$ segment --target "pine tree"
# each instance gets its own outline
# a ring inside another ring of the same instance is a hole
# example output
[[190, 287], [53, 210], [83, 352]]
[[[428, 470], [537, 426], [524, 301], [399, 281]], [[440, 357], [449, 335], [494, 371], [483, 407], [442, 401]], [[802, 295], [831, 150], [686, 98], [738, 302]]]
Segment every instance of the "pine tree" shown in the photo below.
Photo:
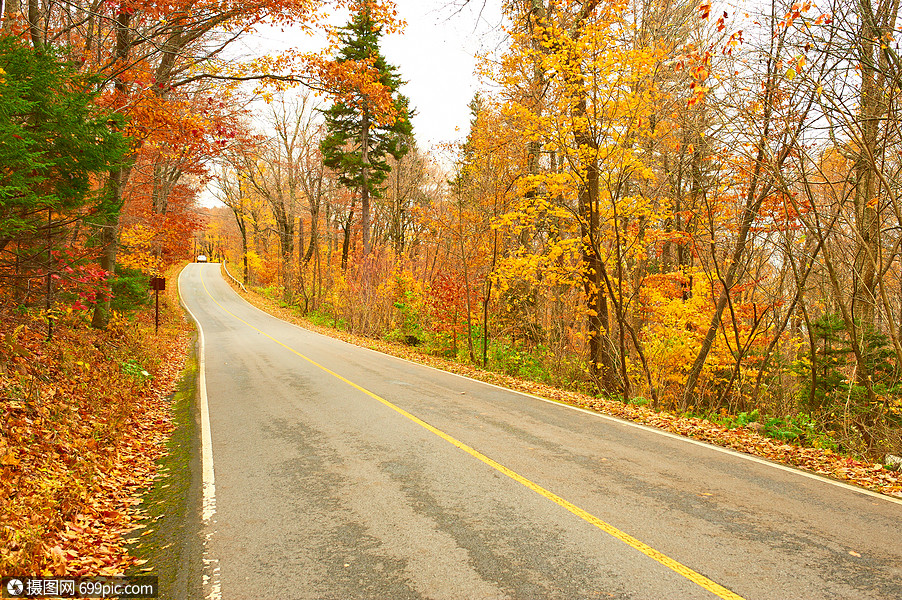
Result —
[[840, 316], [833, 314], [825, 314], [812, 323], [812, 337], [816, 341], [811, 353], [810, 382], [808, 398], [809, 409], [819, 409], [826, 405], [830, 395], [848, 385], [846, 377], [842, 371], [846, 366], [848, 355], [851, 351], [845, 335], [845, 326]]
[[13, 241], [27, 241], [47, 224], [41, 212], [46, 210], [63, 211], [76, 210], [96, 200], [91, 178], [121, 160], [127, 150], [127, 140], [110, 125], [120, 125], [113, 116], [94, 105], [96, 94], [92, 89], [96, 82], [77, 73], [73, 65], [61, 60], [54, 52], [37, 52], [10, 35], [0, 38], [0, 251]]
[[[365, 255], [370, 252], [370, 199], [381, 197], [382, 191], [380, 187], [387, 177], [391, 169], [386, 159], [388, 155], [398, 160], [408, 152], [412, 135], [408, 99], [396, 91], [402, 83], [395, 67], [387, 63], [379, 48], [382, 27], [372, 19], [366, 0], [359, 4], [350, 23], [339, 30], [340, 49], [337, 58], [338, 62], [354, 61], [358, 63], [369, 63], [376, 74], [377, 82], [391, 93], [395, 115], [393, 119], [387, 119], [377, 113], [365, 90], [359, 90], [352, 101], [337, 101], [325, 114], [328, 134], [321, 144], [324, 164], [338, 173], [340, 184], [357, 190], [360, 198], [363, 245]], [[343, 260], [345, 265], [351, 220], [349, 215]]]

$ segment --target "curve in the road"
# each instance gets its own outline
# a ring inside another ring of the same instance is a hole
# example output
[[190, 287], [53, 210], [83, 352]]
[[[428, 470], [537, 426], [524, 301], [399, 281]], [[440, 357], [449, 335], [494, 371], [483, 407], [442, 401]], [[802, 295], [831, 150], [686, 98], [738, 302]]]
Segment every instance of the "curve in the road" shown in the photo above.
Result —
[[[626, 533], [510, 469], [378, 395], [320, 364], [293, 348], [237, 316], [215, 299], [208, 289], [201, 273], [200, 279], [206, 294], [222, 310], [233, 318], [261, 334], [321, 370], [374, 399], [501, 473], [540, 495], [554, 502], [568, 511], [694, 583], [724, 600], [744, 600], [741, 596]], [[212, 454], [209, 459], [211, 486], [212, 492]], [[206, 468], [207, 462], [205, 453], [205, 490], [207, 489], [206, 480]], [[205, 493], [205, 507], [207, 502]]]

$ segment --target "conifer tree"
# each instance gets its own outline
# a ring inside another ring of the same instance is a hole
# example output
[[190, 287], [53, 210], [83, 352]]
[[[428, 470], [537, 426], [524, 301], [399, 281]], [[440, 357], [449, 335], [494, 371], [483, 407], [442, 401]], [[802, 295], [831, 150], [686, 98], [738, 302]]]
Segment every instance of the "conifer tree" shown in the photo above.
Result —
[[[95, 105], [94, 79], [77, 74], [74, 64], [62, 60], [51, 48], [40, 53], [11, 35], [0, 38], [0, 252], [14, 241], [29, 243], [41, 229], [44, 236], [48, 227], [42, 211], [78, 211], [100, 200], [92, 186], [92, 178], [120, 162], [127, 151], [127, 140], [117, 130], [121, 124], [118, 119]], [[63, 223], [53, 223], [54, 229]]]
[[380, 185], [385, 181], [391, 169], [386, 159], [388, 155], [398, 160], [408, 152], [412, 135], [408, 99], [396, 91], [402, 82], [395, 67], [387, 63], [380, 51], [381, 26], [372, 19], [367, 1], [363, 0], [358, 5], [350, 23], [341, 29], [338, 34], [341, 45], [336, 59], [340, 62], [354, 61], [375, 70], [377, 82], [391, 93], [394, 115], [388, 115], [372, 102], [365, 90], [358, 90], [351, 99], [337, 101], [325, 114], [328, 134], [321, 144], [324, 164], [337, 172], [342, 185], [358, 191], [361, 207], [361, 219], [364, 253], [368, 254], [371, 248], [370, 231], [370, 199], [380, 197], [382, 193]]

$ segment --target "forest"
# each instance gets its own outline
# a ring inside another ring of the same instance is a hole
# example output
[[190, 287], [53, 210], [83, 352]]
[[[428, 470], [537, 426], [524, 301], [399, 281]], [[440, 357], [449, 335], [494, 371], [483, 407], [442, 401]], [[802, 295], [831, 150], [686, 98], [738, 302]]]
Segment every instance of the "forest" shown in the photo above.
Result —
[[388, 127], [363, 97], [322, 105], [313, 93], [274, 96], [253, 143], [225, 153], [212, 176], [223, 207], [209, 209], [206, 229], [197, 234], [198, 251], [227, 262], [237, 279], [313, 321], [530, 379], [681, 413], [762, 422], [783, 439], [878, 456], [901, 446], [902, 282], [899, 188], [900, 146], [896, 101], [901, 99], [896, 4], [786, 3], [723, 9], [706, 2], [613, 2], [532, 0], [505, 3], [505, 46], [479, 60], [485, 90], [472, 98], [470, 128], [462, 142], [427, 151], [397, 127], [410, 110], [397, 85], [399, 74], [378, 54], [378, 42], [358, 18], [341, 31], [342, 60], [356, 60], [365, 46], [394, 101]]
[[[502, 45], [478, 58], [483, 89], [471, 99], [469, 128], [459, 141], [432, 148], [419, 147], [410, 119], [417, 109], [403, 93], [404, 74], [382, 56], [379, 40], [404, 28], [391, 2], [370, 0], [231, 2], [130, 0], [90, 3], [5, 0], [0, 42], [0, 295], [4, 312], [52, 336], [54, 327], [84, 325], [101, 331], [148, 302], [147, 279], [200, 254], [221, 261], [244, 285], [291, 308], [311, 322], [386, 340], [477, 366], [629, 403], [735, 423], [759, 421], [781, 439], [875, 457], [902, 450], [902, 207], [898, 178], [902, 156], [897, 100], [902, 101], [902, 66], [898, 52], [898, 2], [772, 2], [730, 6], [701, 1], [505, 0]], [[327, 32], [332, 42], [323, 52], [286, 51], [235, 59], [230, 47], [263, 23]], [[349, 15], [346, 25], [333, 26], [326, 17], [337, 10]], [[3, 348], [16, 349], [14, 331], [4, 331]], [[205, 188], [216, 196], [216, 207], [202, 206]]]

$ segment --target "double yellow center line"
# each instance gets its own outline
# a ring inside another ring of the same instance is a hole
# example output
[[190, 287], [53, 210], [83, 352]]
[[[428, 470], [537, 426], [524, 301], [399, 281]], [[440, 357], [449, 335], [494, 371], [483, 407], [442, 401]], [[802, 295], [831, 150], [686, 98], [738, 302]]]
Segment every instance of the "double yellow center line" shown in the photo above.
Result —
[[201, 283], [208, 296], [226, 313], [309, 363], [375, 400], [496, 470], [540, 495], [548, 499], [601, 530], [642, 553], [720, 598], [724, 600], [744, 600], [741, 596], [715, 582], [573, 504], [485, 455], [378, 395], [358, 385], [301, 353], [237, 316], [215, 299], [208, 289], [201, 273]]

